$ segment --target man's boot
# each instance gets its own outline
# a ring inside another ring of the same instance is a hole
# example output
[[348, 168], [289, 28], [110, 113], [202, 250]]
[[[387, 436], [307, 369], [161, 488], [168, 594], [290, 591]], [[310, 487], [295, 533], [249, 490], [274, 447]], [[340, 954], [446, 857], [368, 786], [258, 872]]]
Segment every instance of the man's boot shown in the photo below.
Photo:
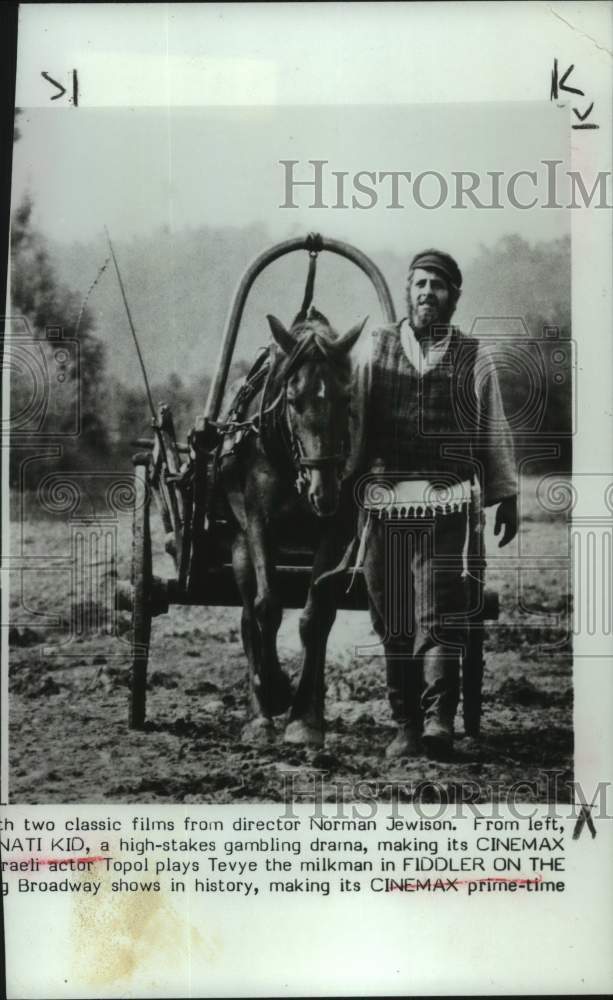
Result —
[[418, 662], [410, 658], [398, 658], [386, 657], [387, 689], [393, 719], [397, 726], [397, 733], [386, 750], [386, 759], [393, 759], [416, 756], [421, 752], [421, 713], [420, 702], [422, 678]]
[[454, 721], [459, 699], [459, 656], [447, 647], [435, 646], [426, 652], [423, 659], [423, 671], [424, 685], [422, 697], [422, 704], [424, 715], [423, 741], [429, 756], [442, 759], [450, 755], [453, 743]]

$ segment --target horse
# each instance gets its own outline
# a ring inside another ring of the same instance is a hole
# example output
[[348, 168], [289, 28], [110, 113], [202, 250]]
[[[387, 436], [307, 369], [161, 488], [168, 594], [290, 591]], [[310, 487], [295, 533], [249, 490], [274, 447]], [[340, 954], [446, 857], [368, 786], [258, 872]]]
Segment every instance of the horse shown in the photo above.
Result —
[[[327, 640], [337, 613], [332, 588], [317, 582], [323, 573], [330, 572], [338, 561], [340, 539], [343, 535], [339, 506], [348, 454], [352, 367], [350, 352], [365, 326], [366, 318], [339, 338], [324, 315], [312, 307], [307, 314], [300, 312], [288, 330], [274, 315], [267, 316], [273, 339], [264, 363], [265, 382], [245, 405], [240, 426], [248, 431], [220, 466], [219, 478], [233, 521], [232, 567], [242, 602], [241, 633], [246, 658], [251, 717], [243, 731], [243, 738], [259, 744], [274, 740], [273, 718], [291, 708], [284, 735], [284, 741], [316, 747], [324, 743], [324, 671]], [[300, 676], [295, 695], [277, 656], [276, 637], [282, 618], [282, 596], [275, 585], [277, 528], [283, 523], [295, 528], [306, 519], [314, 530], [314, 554], [306, 603], [298, 625], [303, 652]]]

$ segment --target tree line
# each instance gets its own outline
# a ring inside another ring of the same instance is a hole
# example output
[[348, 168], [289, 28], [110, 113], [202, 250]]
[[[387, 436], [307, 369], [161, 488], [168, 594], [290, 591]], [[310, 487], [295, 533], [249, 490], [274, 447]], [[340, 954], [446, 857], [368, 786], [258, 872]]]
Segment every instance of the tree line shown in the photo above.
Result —
[[[133, 438], [147, 434], [151, 419], [144, 387], [126, 384], [109, 366], [109, 345], [89, 305], [83, 305], [83, 296], [58, 277], [49, 244], [33, 223], [33, 201], [26, 197], [13, 213], [11, 232], [11, 292], [13, 316], [26, 320], [40, 361], [39, 369], [53, 379], [58, 370], [58, 330], [66, 340], [78, 342], [78, 360], [71, 355], [62, 368], [62, 386], [48, 393], [50, 404], [45, 414], [45, 435], [62, 444], [57, 469], [124, 469], [129, 467]], [[467, 270], [465, 287], [479, 290], [492, 304], [490, 316], [513, 319], [520, 301], [523, 307], [524, 336], [539, 342], [542, 361], [537, 391], [543, 404], [538, 432], [559, 443], [559, 459], [545, 462], [546, 469], [570, 470], [572, 455], [569, 432], [572, 426], [571, 353], [562, 349], [571, 337], [570, 292], [570, 241], [566, 239], [531, 245], [517, 236], [505, 236], [494, 246], [485, 248]], [[210, 372], [199, 371], [187, 377], [171, 370], [166, 378], [152, 385], [154, 401], [170, 404], [180, 437], [185, 437], [197, 413], [202, 411], [209, 387]], [[29, 363], [19, 366], [19, 358], [11, 367], [11, 414], [21, 443], [40, 434], [40, 413], [32, 406], [33, 378]], [[527, 375], [510, 368], [502, 367], [500, 377], [505, 405], [511, 414], [520, 411], [529, 392], [534, 392]], [[10, 468], [11, 484], [17, 485], [20, 458], [19, 449], [12, 449]], [[407, 264], [388, 254], [390, 271], [384, 270], [389, 278]], [[249, 363], [243, 359], [234, 366], [232, 376], [244, 373]], [[78, 435], [68, 433], [74, 423], [77, 402], [80, 413]], [[468, 299], [463, 314], [475, 315], [478, 307]]]

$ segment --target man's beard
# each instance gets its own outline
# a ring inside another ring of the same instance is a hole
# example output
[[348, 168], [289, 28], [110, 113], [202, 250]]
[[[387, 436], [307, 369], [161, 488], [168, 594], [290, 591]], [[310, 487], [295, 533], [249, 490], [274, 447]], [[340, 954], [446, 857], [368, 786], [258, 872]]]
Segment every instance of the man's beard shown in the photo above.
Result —
[[414, 307], [409, 299], [408, 304], [408, 320], [417, 338], [443, 336], [445, 329], [438, 331], [437, 328], [446, 328], [455, 310], [455, 305], [450, 302], [442, 308], [435, 302], [425, 302]]

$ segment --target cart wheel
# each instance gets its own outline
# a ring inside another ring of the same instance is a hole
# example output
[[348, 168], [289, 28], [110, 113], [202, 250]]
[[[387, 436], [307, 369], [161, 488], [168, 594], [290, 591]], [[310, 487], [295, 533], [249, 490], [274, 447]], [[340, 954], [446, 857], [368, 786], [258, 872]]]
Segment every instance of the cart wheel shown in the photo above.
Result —
[[148, 467], [150, 459], [148, 455], [137, 455], [134, 459], [134, 503], [133, 526], [132, 571], [132, 647], [133, 656], [132, 665], [130, 711], [129, 725], [133, 729], [143, 729], [146, 715], [146, 697], [147, 669], [151, 628], [152, 564], [150, 526], [150, 493], [148, 485]]

